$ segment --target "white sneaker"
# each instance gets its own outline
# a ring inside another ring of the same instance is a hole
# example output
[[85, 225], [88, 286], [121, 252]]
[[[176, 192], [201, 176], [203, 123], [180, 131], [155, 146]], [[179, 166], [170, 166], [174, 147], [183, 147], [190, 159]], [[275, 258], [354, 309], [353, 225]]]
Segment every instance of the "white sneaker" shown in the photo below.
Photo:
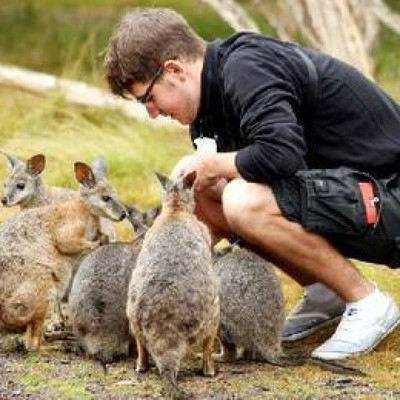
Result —
[[285, 321], [283, 336], [281, 341], [288, 342], [295, 341], [306, 337], [323, 328], [339, 323], [346, 306], [344, 300], [322, 284], [318, 283], [306, 287], [303, 297], [295, 308], [287, 317]]
[[370, 351], [395, 329], [400, 322], [400, 313], [396, 304], [392, 298], [382, 293], [376, 288], [374, 292], [361, 300], [347, 304], [345, 313], [333, 336], [328, 340], [312, 352], [312, 357], [328, 360], [336, 360], [363, 353]]

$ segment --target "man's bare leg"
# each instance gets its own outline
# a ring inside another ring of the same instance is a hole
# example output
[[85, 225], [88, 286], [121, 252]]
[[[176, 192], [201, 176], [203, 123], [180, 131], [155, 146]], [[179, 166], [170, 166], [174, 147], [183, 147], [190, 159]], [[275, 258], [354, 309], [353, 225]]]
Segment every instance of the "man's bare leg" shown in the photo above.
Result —
[[287, 220], [282, 214], [271, 190], [265, 185], [250, 183], [237, 179], [228, 184], [223, 193], [223, 206], [224, 214], [231, 229], [252, 245], [259, 249], [280, 268], [290, 272], [291, 276], [301, 283], [308, 283], [321, 282], [333, 290], [347, 302], [359, 300], [374, 291], [374, 285], [364, 278], [351, 262], [345, 258], [321, 236], [305, 230], [300, 224]]

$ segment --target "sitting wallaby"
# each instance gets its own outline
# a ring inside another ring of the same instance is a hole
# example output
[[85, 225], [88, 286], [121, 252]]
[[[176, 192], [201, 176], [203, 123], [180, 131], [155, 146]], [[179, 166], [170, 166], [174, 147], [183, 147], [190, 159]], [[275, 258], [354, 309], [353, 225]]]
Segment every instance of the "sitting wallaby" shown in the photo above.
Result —
[[118, 200], [115, 190], [105, 178], [97, 178], [89, 166], [81, 162], [75, 162], [75, 177], [81, 185], [75, 197], [65, 202], [26, 210], [7, 220], [0, 228], [0, 330], [17, 331], [27, 329], [26, 342], [27, 349], [36, 349], [41, 345], [43, 325], [49, 303], [58, 291], [64, 288], [68, 281], [72, 266], [71, 259], [79, 257], [85, 252], [95, 249], [102, 243], [103, 237], [100, 231], [100, 216], [119, 221], [126, 217], [126, 212], [122, 203]]
[[135, 337], [138, 350], [137, 372], [145, 372], [148, 368], [148, 353], [152, 357], [160, 373], [163, 385], [169, 397], [175, 399], [183, 399], [187, 396], [178, 386], [176, 381], [181, 359], [190, 344], [203, 343], [203, 373], [212, 377], [215, 373], [212, 352], [219, 325], [219, 292], [217, 279], [212, 269], [211, 260], [210, 238], [208, 230], [194, 215], [194, 198], [192, 186], [195, 178], [195, 172], [185, 177], [173, 181], [161, 174], [157, 174], [163, 189], [163, 197], [161, 213], [146, 234], [141, 250], [138, 256], [136, 266], [133, 270], [128, 290], [127, 313], [131, 330]]
[[144, 234], [148, 228], [146, 224], [150, 224], [159, 210], [155, 209], [143, 212], [132, 206], [126, 206], [127, 212], [127, 217], [132, 224], [136, 232], [136, 238], [131, 242], [121, 242], [113, 243], [99, 247], [84, 258], [81, 263], [74, 279], [69, 298], [69, 313], [74, 335], [87, 354], [98, 360], [104, 365], [111, 362], [116, 358], [129, 352], [133, 341], [129, 331], [129, 324], [126, 313], [127, 292], [130, 277], [136, 262], [137, 255], [142, 243]]
[[284, 355], [282, 348], [282, 336], [285, 318], [284, 307], [284, 297], [279, 279], [272, 266], [264, 259], [250, 250], [242, 248], [232, 248], [231, 251], [214, 256], [214, 270], [219, 278], [220, 282], [221, 321], [219, 335], [222, 351], [221, 355], [215, 357], [220, 361], [231, 362], [241, 358], [249, 360], [261, 361], [280, 366], [288, 366], [301, 365], [307, 362], [314, 363], [326, 369], [336, 372], [362, 375], [361, 371], [332, 362], [312, 358], [308, 355]]

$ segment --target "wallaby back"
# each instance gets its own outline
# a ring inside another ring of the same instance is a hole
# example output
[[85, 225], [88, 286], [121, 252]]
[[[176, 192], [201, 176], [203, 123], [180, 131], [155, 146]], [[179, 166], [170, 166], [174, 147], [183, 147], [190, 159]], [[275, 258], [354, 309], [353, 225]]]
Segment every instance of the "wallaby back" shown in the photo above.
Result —
[[131, 330], [136, 339], [138, 350], [138, 358], [137, 371], [145, 371], [148, 367], [148, 352], [150, 353], [159, 370], [167, 395], [175, 399], [187, 397], [177, 386], [176, 380], [181, 358], [186, 352], [188, 346], [199, 342], [203, 343], [203, 372], [207, 375], [213, 375], [215, 371], [211, 354], [219, 323], [219, 306], [218, 283], [211, 266], [210, 236], [206, 228], [193, 214], [194, 200], [192, 187], [194, 175], [185, 180], [171, 181], [167, 177], [158, 175], [163, 187], [163, 199], [161, 213], [147, 233], [131, 277], [128, 293], [127, 312]]
[[0, 318], [8, 330], [27, 328], [27, 347], [33, 349], [39, 347], [42, 336], [42, 327], [49, 303], [56, 293], [62, 291], [68, 281], [72, 265], [71, 260], [100, 245], [102, 237], [99, 228], [99, 214], [118, 221], [125, 217], [125, 208], [119, 201], [112, 186], [105, 180], [96, 179], [90, 167], [83, 163], [75, 163], [75, 176], [81, 184], [81, 189], [74, 198], [62, 203], [26, 210], [5, 222], [0, 229]]
[[222, 360], [231, 361], [241, 357], [256, 360], [264, 360], [275, 357], [281, 354], [281, 338], [285, 316], [284, 309], [284, 298], [279, 280], [272, 266], [259, 256], [247, 249], [234, 249], [234, 250], [216, 259], [213, 267], [220, 280], [220, 290], [221, 320], [219, 336], [223, 349]]
[[330, 371], [354, 375], [365, 375], [360, 370], [345, 366], [335, 362], [329, 362], [312, 358], [307, 354], [288, 355], [283, 352], [281, 344], [285, 317], [284, 308], [284, 297], [279, 279], [271, 265], [264, 259], [248, 249], [234, 249], [230, 252], [215, 258], [214, 269], [220, 280], [221, 322], [219, 336], [222, 347], [222, 354], [216, 358], [222, 361], [233, 361], [239, 358], [265, 362], [279, 366], [292, 366], [301, 365], [307, 362], [315, 364]]

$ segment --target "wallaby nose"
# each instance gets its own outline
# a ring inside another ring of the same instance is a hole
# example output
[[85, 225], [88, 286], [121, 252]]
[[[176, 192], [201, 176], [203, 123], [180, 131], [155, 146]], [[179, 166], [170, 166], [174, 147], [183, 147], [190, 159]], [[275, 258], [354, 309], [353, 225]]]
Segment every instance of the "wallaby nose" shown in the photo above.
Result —
[[4, 196], [1, 200], [1, 201], [4, 207], [7, 203], [7, 198], [5, 197]]
[[127, 214], [124, 210], [121, 214], [119, 221], [121, 221], [127, 217]]

